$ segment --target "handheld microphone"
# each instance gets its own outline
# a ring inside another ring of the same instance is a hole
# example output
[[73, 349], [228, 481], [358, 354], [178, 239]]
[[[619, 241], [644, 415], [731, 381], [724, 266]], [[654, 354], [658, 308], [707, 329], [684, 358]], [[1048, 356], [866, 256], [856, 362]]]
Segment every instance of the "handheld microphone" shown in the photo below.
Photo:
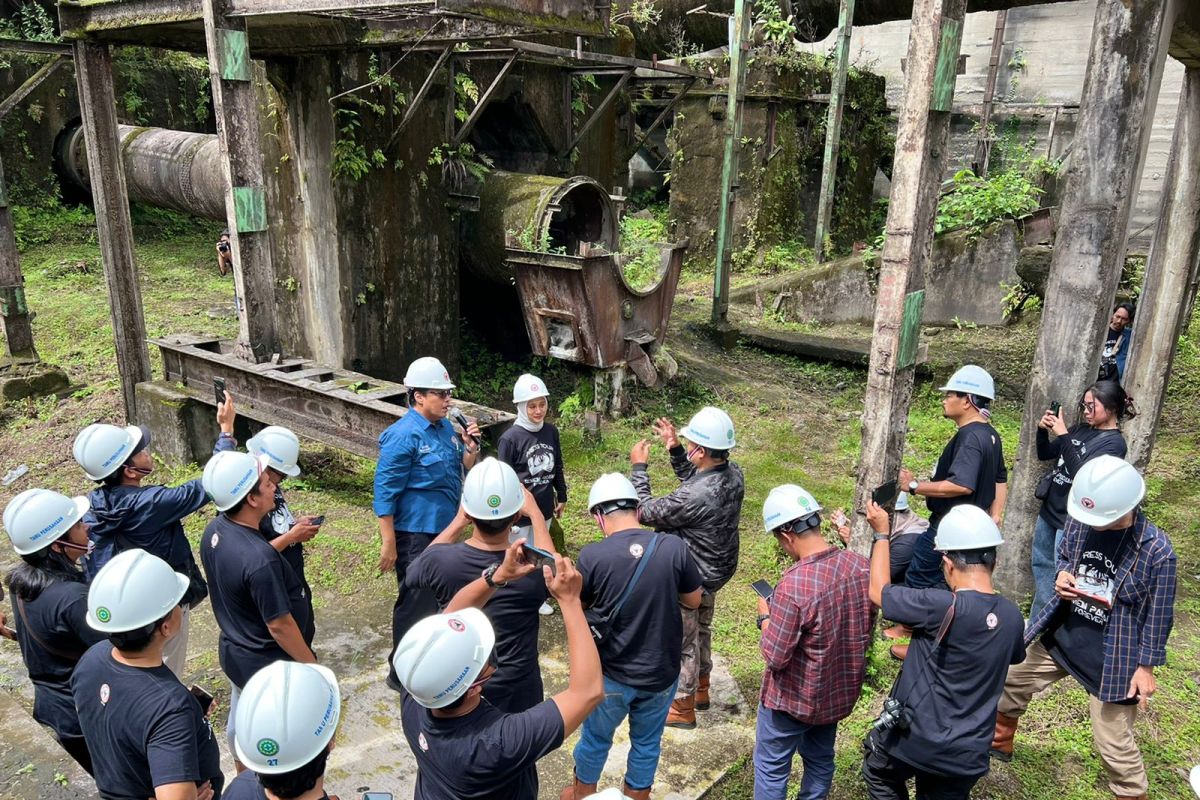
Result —
[[459, 408], [455, 407], [451, 407], [449, 414], [462, 429], [464, 437], [474, 442], [476, 441], [474, 437], [470, 436], [467, 432], [469, 424], [468, 420]]

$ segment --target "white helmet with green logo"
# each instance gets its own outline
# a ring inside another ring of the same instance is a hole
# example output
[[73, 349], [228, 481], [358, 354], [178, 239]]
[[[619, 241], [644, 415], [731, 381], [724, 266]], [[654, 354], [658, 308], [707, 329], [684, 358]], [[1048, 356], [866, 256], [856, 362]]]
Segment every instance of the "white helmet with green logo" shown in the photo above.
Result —
[[822, 507], [808, 491], [795, 484], [784, 484], [771, 490], [763, 505], [763, 521], [766, 532], [772, 533], [785, 524], [817, 514], [822, 511]]
[[117, 554], [103, 566], [92, 581], [88, 592], [86, 621], [91, 628], [107, 634], [133, 631], [151, 624], [165, 617], [179, 604], [189, 587], [189, 578], [173, 570], [167, 562], [141, 549], [134, 548]]
[[468, 515], [477, 520], [502, 519], [515, 516], [524, 504], [524, 487], [511, 466], [489, 456], [469, 471], [464, 481], [461, 504]]
[[690, 442], [710, 450], [729, 450], [736, 445], [733, 423], [728, 414], [720, 409], [709, 406], [698, 411], [678, 434]]

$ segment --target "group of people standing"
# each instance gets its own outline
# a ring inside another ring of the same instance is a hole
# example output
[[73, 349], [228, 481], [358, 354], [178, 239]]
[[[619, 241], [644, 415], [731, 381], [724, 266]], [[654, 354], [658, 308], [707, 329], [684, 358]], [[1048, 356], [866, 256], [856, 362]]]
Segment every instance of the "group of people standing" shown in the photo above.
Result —
[[[421, 358], [407, 370], [408, 412], [381, 435], [373, 504], [381, 533], [380, 568], [397, 576], [387, 685], [400, 693], [402, 731], [418, 765], [415, 795], [419, 800], [537, 797], [537, 762], [579, 728], [572, 779], [561, 799], [595, 796], [616, 730], [628, 719], [630, 747], [619, 797], [649, 798], [666, 727], [695, 728], [710, 705], [712, 623], [716, 597], [737, 571], [744, 478], [730, 456], [737, 443], [729, 414], [707, 406], [680, 429], [664, 417], [631, 449], [629, 474], [602, 474], [590, 487], [585, 507], [602, 536], [569, 559], [559, 519], [569, 501], [558, 430], [547, 420], [549, 391], [538, 377], [523, 374], [513, 388], [518, 420], [498, 441], [499, 458], [482, 458], [478, 425], [455, 414], [451, 376], [435, 358]], [[1119, 422], [1132, 408], [1119, 384], [1099, 381], [1080, 399], [1081, 422], [1069, 428], [1057, 403], [1041, 419], [1037, 454], [1055, 464], [1037, 492], [1042, 501], [1031, 566], [1038, 587], [1029, 621], [992, 586], [1008, 485], [1000, 436], [989, 420], [995, 385], [985, 370], [967, 364], [943, 386], [943, 413], [957, 428], [928, 480], [901, 468], [897, 503], [863, 509], [874, 535], [869, 559], [841, 547], [850, 533], [843, 513], [829, 514], [837, 535], [827, 536], [823, 505], [800, 485], [776, 486], [761, 506], [764, 528], [792, 564], [758, 602], [763, 672], [753, 759], [756, 800], [785, 798], [794, 755], [805, 764], [800, 799], [825, 798], [833, 783], [836, 728], [859, 701], [879, 608], [904, 666], [866, 740], [862, 776], [871, 799], [907, 798], [910, 779], [922, 798], [966, 798], [993, 758], [1011, 759], [1017, 723], [1038, 690], [1071, 675], [1089, 692], [1095, 742], [1116, 798], [1146, 798], [1147, 779], [1132, 729], [1138, 708], [1151, 698], [1172, 623], [1176, 562], [1169, 540], [1140, 510], [1146, 484], [1124, 456]], [[76, 437], [74, 456], [96, 488], [85, 499], [32, 488], [9, 502], [2, 523], [23, 563], [9, 575], [21, 650], [35, 688], [34, 714], [94, 778], [104, 798], [319, 800], [341, 709], [337, 677], [316, 662], [311, 591], [304, 575], [304, 543], [317, 534], [323, 518], [292, 515], [281, 486], [298, 473], [299, 441], [287, 428], [267, 427], [237, 450], [234, 399], [226, 395], [216, 414], [221, 432], [201, 478], [174, 488], [142, 485], [154, 468], [147, 429], [96, 424]], [[225, 787], [206, 692], [181, 684], [191, 612], [207, 598], [219, 625], [219, 664], [231, 683], [227, 736], [240, 775]], [[541, 619], [556, 610], [562, 615], [570, 664], [567, 688], [546, 700], [538, 658]], [[666, 447], [675, 479], [670, 492], [654, 497], [649, 464], [654, 440]], [[198, 566], [180, 521], [211, 501], [218, 512], [201, 537]], [[927, 524], [908, 504], [919, 495], [931, 513]]]

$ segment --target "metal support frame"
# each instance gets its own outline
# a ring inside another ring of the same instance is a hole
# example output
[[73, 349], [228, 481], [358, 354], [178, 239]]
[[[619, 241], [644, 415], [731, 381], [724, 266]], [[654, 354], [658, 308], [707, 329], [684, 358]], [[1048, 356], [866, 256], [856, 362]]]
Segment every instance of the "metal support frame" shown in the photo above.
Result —
[[564, 151], [560, 154], [560, 158], [566, 158], [578, 145], [612, 104], [635, 73], [633, 69], [628, 69], [621, 76], [597, 106], [593, 109], [588, 118], [580, 129], [574, 136]]
[[1001, 10], [996, 13], [996, 21], [992, 40], [988, 74], [986, 80], [983, 99], [983, 108], [980, 119], [974, 159], [980, 177], [985, 177], [988, 172], [993, 138], [990, 132], [990, 123], [994, 107], [995, 93], [1004, 41], [1008, 10]]
[[724, 152], [718, 214], [712, 317], [712, 323], [719, 328], [727, 325], [734, 209], [738, 179], [738, 150], [741, 133], [745, 74], [750, 42], [751, 16], [748, 0], [735, 0], [727, 91], [727, 107], [725, 119]]
[[[468, 117], [452, 138], [452, 144], [457, 147], [465, 140], [500, 87], [511, 71], [518, 58], [518, 53], [514, 52], [506, 61], [488, 87], [480, 96], [478, 101]], [[452, 85], [450, 94], [452, 99], [454, 94]]]
[[151, 379], [143, 309], [135, 260], [133, 236], [121, 150], [119, 146], [112, 69], [112, 56], [109, 46], [80, 40], [73, 45], [76, 80], [87, 152], [91, 189], [114, 334], [117, 364], [127, 421], [136, 421], [135, 384]]
[[630, 157], [638, 151], [650, 136], [666, 119], [680, 101], [695, 85], [698, 79], [693, 77], [668, 101], [660, 113], [646, 129], [642, 130], [641, 135], [630, 151]]
[[259, 109], [244, 19], [227, 16], [227, 4], [222, 0], [203, 0], [204, 23], [213, 103], [225, 189], [227, 224], [231, 239], [239, 328], [237, 355], [249, 361], [265, 361], [276, 350], [274, 283], [267, 219]]
[[855, 0], [841, 0], [839, 11], [839, 25], [837, 34], [835, 64], [831, 78], [830, 98], [826, 123], [826, 135], [821, 182], [813, 247], [815, 262], [823, 261], [825, 240], [830, 230], [845, 97], [845, 89], [849, 62]]
[[421, 86], [410, 101], [403, 117], [390, 138], [384, 150], [389, 151], [396, 142], [404, 129], [415, 115], [417, 111], [433, 84], [437, 74], [450, 58], [453, 52], [453, 47], [444, 47]]
[[51, 75], [61, 67], [70, 61], [67, 55], [58, 55], [45, 63], [19, 87], [10, 95], [0, 102], [0, 121]]

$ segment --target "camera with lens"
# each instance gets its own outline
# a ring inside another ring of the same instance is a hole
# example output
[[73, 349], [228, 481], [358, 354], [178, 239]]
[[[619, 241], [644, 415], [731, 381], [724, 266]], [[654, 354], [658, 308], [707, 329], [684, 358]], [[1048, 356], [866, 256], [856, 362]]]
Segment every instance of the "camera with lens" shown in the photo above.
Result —
[[229, 242], [221, 241], [217, 246], [218, 250], [222, 252], [229, 252], [231, 248]]
[[882, 711], [879, 716], [872, 724], [872, 729], [881, 732], [885, 732], [896, 728], [900, 730], [908, 730], [911, 720], [911, 710], [902, 702], [894, 697], [890, 696], [885, 699]]

